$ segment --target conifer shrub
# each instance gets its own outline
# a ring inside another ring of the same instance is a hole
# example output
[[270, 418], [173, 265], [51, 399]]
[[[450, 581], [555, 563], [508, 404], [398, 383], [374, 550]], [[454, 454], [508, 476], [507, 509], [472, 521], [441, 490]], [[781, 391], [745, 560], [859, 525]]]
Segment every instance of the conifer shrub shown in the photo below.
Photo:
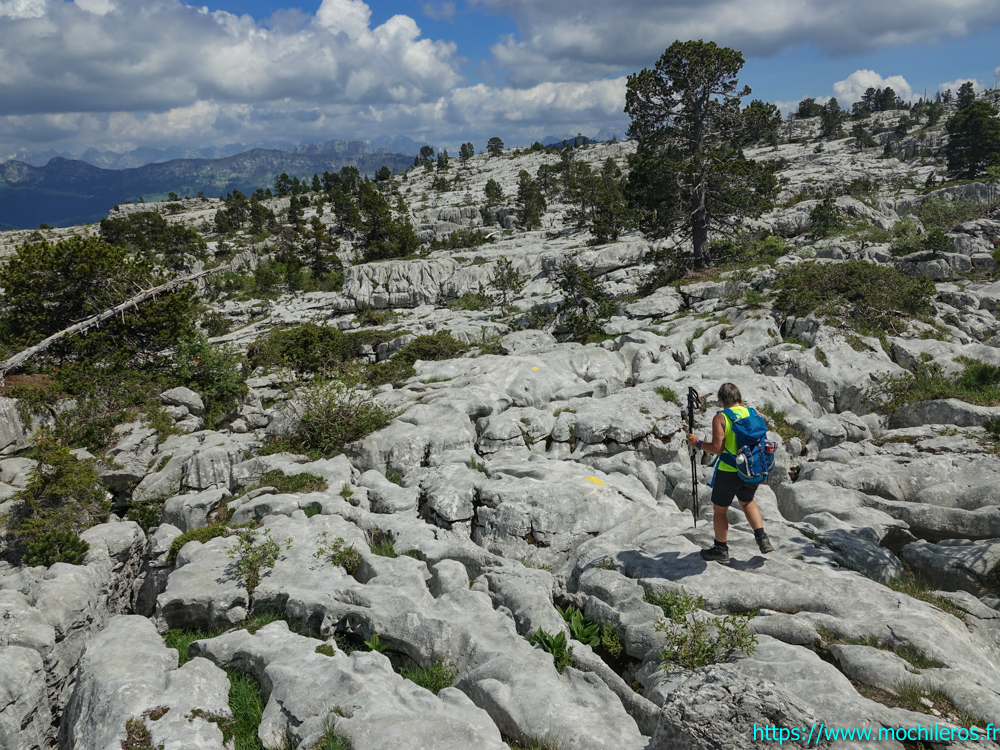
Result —
[[263, 452], [291, 451], [318, 457], [329, 457], [338, 454], [346, 444], [358, 440], [388, 424], [395, 416], [396, 412], [373, 395], [370, 390], [358, 388], [362, 381], [363, 371], [355, 367], [337, 373], [330, 379], [316, 378], [296, 392], [296, 397], [290, 403], [292, 427], [287, 434], [266, 444]]
[[783, 271], [773, 283], [778, 292], [774, 305], [785, 314], [803, 317], [811, 313], [826, 317], [835, 316], [860, 333], [874, 335], [906, 331], [909, 318], [934, 312], [930, 301], [936, 290], [931, 279], [910, 277], [893, 268], [856, 260], [842, 263], [828, 264], [813, 262], [798, 264]]
[[369, 367], [367, 378], [369, 384], [373, 386], [402, 381], [414, 376], [416, 372], [413, 366], [416, 361], [434, 361], [453, 358], [469, 350], [468, 345], [456, 339], [447, 331], [439, 331], [433, 334], [420, 336], [405, 346], [388, 360]]
[[50, 566], [58, 561], [81, 565], [89, 548], [89, 544], [79, 537], [79, 533], [107, 519], [110, 509], [105, 490], [96, 471], [94, 459], [79, 459], [47, 434], [42, 434], [31, 454], [39, 461], [29, 476], [27, 486], [11, 497], [12, 509], [6, 516], [7, 547], [12, 560], [28, 566]]
[[365, 331], [346, 333], [338, 329], [310, 323], [287, 328], [275, 328], [252, 344], [247, 351], [251, 367], [287, 367], [299, 372], [314, 373], [328, 373], [336, 369], [343, 363], [356, 359], [360, 347], [365, 344], [376, 346], [399, 336], [403, 332]]

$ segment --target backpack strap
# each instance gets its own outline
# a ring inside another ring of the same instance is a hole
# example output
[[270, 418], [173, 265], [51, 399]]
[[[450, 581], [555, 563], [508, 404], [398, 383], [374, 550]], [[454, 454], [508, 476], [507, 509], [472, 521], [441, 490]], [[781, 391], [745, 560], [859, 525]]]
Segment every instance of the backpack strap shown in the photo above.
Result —
[[[730, 453], [725, 446], [725, 439], [723, 445], [723, 453], [719, 454], [719, 458], [716, 462], [721, 461], [734, 468], [736, 468], [735, 454]], [[731, 425], [741, 418], [730, 409], [728, 408], [719, 411], [717, 413], [725, 415], [730, 421]]]

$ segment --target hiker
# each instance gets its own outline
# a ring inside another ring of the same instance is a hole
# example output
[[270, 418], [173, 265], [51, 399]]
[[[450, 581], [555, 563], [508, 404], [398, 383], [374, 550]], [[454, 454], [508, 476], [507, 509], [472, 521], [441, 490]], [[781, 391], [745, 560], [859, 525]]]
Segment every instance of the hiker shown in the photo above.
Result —
[[704, 442], [694, 434], [687, 434], [687, 440], [690, 445], [709, 453], [720, 454], [712, 484], [713, 521], [715, 536], [714, 546], [700, 551], [702, 559], [724, 563], [730, 562], [727, 540], [729, 526], [726, 512], [736, 497], [752, 529], [761, 553], [773, 552], [773, 546], [763, 528], [762, 514], [754, 501], [757, 484], [744, 481], [739, 475], [735, 464], [737, 445], [731, 419], [723, 411], [728, 410], [739, 418], [749, 417], [752, 411], [744, 406], [741, 392], [734, 383], [725, 383], [718, 390], [718, 399], [724, 410], [717, 413], [713, 420], [713, 434], [711, 442]]

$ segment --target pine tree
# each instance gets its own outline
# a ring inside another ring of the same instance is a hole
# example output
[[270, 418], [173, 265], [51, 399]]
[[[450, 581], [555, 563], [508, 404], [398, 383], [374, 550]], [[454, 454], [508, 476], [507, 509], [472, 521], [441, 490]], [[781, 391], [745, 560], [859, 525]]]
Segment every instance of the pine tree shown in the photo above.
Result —
[[625, 112], [631, 117], [630, 136], [637, 140], [637, 148], [630, 160], [629, 190], [636, 205], [645, 210], [643, 225], [648, 232], [661, 238], [680, 232], [692, 236], [695, 266], [710, 265], [709, 234], [711, 229], [728, 231], [772, 208], [778, 188], [773, 166], [744, 158], [743, 149], [777, 130], [782, 120], [775, 106], [756, 103], [741, 110], [741, 98], [750, 94], [749, 86], [739, 90], [736, 75], [745, 63], [740, 52], [701, 41], [676, 42], [667, 49], [653, 68], [628, 76]]

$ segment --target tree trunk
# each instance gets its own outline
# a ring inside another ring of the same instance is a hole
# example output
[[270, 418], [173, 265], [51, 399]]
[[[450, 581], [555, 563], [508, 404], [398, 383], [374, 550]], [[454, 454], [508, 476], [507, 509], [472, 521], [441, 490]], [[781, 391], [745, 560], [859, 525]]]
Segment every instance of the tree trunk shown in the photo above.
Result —
[[187, 283], [208, 275], [231, 268], [232, 263], [222, 266], [170, 281], [153, 288], [145, 290], [125, 301], [107, 310], [71, 326], [48, 337], [39, 343], [20, 352], [7, 360], [0, 363], [0, 386], [4, 385], [4, 377], [6, 373], [22, 365], [31, 358], [61, 340], [75, 334], [82, 333], [108, 319], [137, 306], [146, 300], [158, 294], [168, 292]]
[[707, 208], [705, 204], [704, 185], [696, 188], [692, 201], [692, 239], [694, 250], [694, 265], [696, 269], [705, 268], [711, 264], [708, 228]]

